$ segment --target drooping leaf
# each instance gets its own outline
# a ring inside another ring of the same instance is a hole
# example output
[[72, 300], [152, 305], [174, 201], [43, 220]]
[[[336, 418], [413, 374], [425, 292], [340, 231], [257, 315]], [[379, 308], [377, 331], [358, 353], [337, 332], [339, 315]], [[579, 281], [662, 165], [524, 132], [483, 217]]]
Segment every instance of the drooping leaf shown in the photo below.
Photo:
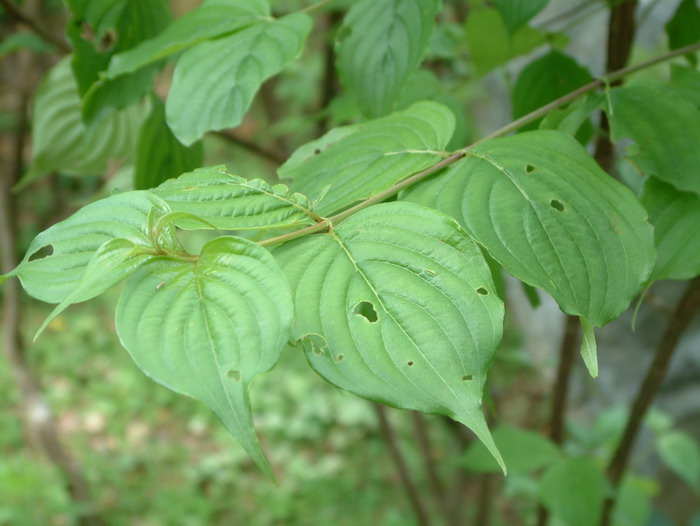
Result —
[[597, 345], [593, 328], [589, 322], [583, 317], [580, 318], [582, 329], [582, 342], [581, 351], [582, 357], [591, 377], [596, 378], [598, 374]]
[[[696, 0], [682, 0], [678, 6], [673, 16], [668, 22], [665, 27], [666, 33], [668, 37], [669, 47], [672, 50], [696, 43], [700, 40], [700, 8]], [[691, 64], [697, 65], [697, 58], [695, 53], [690, 53], [686, 55]]]
[[677, 475], [682, 479], [698, 494], [700, 494], [700, 446], [696, 440], [690, 435], [681, 431], [671, 431], [661, 436], [658, 441], [658, 451], [665, 464]]
[[49, 71], [37, 90], [33, 104], [32, 145], [32, 158], [30, 167], [18, 186], [22, 187], [49, 172], [54, 171], [75, 175], [86, 174], [99, 174], [105, 170], [110, 159], [129, 159], [133, 154], [137, 132], [142, 120], [143, 106], [135, 106], [114, 114], [102, 122], [93, 133], [88, 134], [81, 120], [80, 102], [75, 82], [71, 73], [69, 59], [64, 59]]
[[172, 390], [199, 399], [212, 409], [265, 473], [272, 477], [272, 472], [260, 447], [253, 427], [248, 388], [251, 380], [274, 366], [287, 340], [292, 317], [292, 305], [289, 287], [271, 254], [255, 243], [241, 238], [226, 236], [207, 242], [196, 261], [180, 261], [157, 257], [143, 265], [128, 281], [117, 308], [116, 321], [119, 338], [138, 366], [150, 377]]
[[672, 86], [659, 81], [646, 80], [641, 82], [611, 89], [610, 97], [611, 105], [608, 111], [608, 116], [611, 121], [612, 137], [616, 141], [623, 139], [632, 139], [636, 143], [627, 149], [627, 154], [642, 173], [653, 175], [681, 190], [694, 192], [700, 194], [700, 177], [697, 177], [697, 168], [700, 164], [700, 150], [697, 145], [700, 141], [700, 109], [691, 102], [682, 98], [679, 93], [674, 92]]
[[147, 189], [152, 188], [169, 179], [194, 169], [202, 164], [203, 156], [202, 142], [198, 142], [189, 147], [182, 145], [172, 133], [165, 121], [165, 110], [164, 105], [158, 97], [154, 96], [151, 99], [151, 113], [144, 122], [141, 128], [137, 145], [135, 160], [134, 185], [136, 189]]
[[377, 120], [342, 128], [340, 132], [332, 130], [322, 138], [300, 148], [278, 171], [280, 177], [292, 179], [291, 188], [314, 198], [326, 185], [332, 185], [318, 205], [318, 212], [322, 215], [338, 210], [380, 191], [416, 172], [433, 165], [447, 154], [443, 151], [454, 132], [455, 119], [449, 108], [433, 102], [424, 101], [414, 104], [405, 110]]
[[[141, 247], [152, 248], [154, 244], [148, 225], [149, 214], [154, 210], [162, 215], [169, 212], [167, 205], [158, 197], [147, 192], [138, 191], [114, 195], [83, 207], [67, 219], [42, 232], [32, 241], [22, 262], [9, 275], [19, 277], [26, 292], [33, 297], [49, 303], [59, 303], [71, 294], [79, 285], [94, 254], [106, 243], [114, 239], [121, 239]], [[172, 230], [166, 229], [158, 241], [162, 246], [180, 248]], [[106, 290], [89, 289], [74, 301], [84, 301]]]
[[380, 2], [373, 0], [360, 0], [350, 7], [338, 35], [338, 69], [341, 82], [354, 96], [362, 112], [369, 117], [380, 117], [392, 111], [394, 102], [403, 85], [420, 64], [426, 50], [434, 25], [434, 20], [442, 2], [438, 0], [391, 0]]
[[[240, 124], [255, 94], [266, 79], [278, 73], [289, 62], [300, 54], [304, 41], [311, 28], [312, 22], [308, 16], [298, 13], [275, 20], [257, 23], [233, 34], [213, 41], [201, 43], [185, 52], [178, 62], [174, 72], [173, 83], [166, 104], [166, 114], [170, 127], [183, 144], [189, 145], [199, 139], [208, 131], [234, 127]], [[204, 78], [217, 79], [217, 82], [202, 82]]]
[[[493, 438], [495, 443], [502, 455], [505, 463], [510, 473], [526, 473], [547, 467], [561, 459], [561, 453], [555, 444], [540, 434], [515, 428], [502, 426], [493, 431]], [[471, 471], [482, 473], [495, 473], [500, 472], [500, 468], [496, 461], [488, 452], [483, 444], [478, 441], [469, 446], [461, 459], [461, 463]]]
[[649, 280], [670, 279], [683, 280], [692, 278], [700, 274], [700, 196], [691, 192], [683, 192], [668, 184], [653, 177], [649, 177], [644, 186], [640, 199], [649, 213], [649, 221], [654, 227], [654, 235], [658, 256]]
[[[532, 62], [522, 70], [515, 84], [512, 97], [513, 104], [512, 113], [514, 119], [521, 117], [584, 85], [592, 80], [591, 74], [571, 57], [556, 50], [554, 50]], [[541, 119], [521, 127], [523, 131], [537, 128]]]
[[[283, 185], [272, 186], [261, 180], [249, 180], [227, 173], [225, 167], [213, 167], [199, 169], [183, 175], [156, 188], [152, 192], [164, 200], [174, 210], [188, 213], [200, 218], [217, 228], [226, 230], [273, 229], [310, 225], [315, 223], [312, 212], [313, 206], [306, 197], [298, 193], [292, 193]], [[186, 219], [177, 222], [179, 227], [194, 229], [207, 227], [201, 222]]]
[[270, 10], [267, 0], [219, 0], [206, 2], [172, 22], [166, 29], [153, 38], [131, 49], [115, 55], [111, 60], [107, 74], [111, 78], [133, 72], [149, 64], [185, 50], [202, 42], [233, 33], [253, 23], [270, 17]]
[[[622, 314], [650, 274], [655, 255], [651, 226], [646, 221], [646, 213], [631, 191], [605, 174], [575, 139], [563, 133], [541, 130], [489, 141], [472, 148], [464, 159], [453, 165], [444, 173], [413, 187], [402, 198], [437, 208], [458, 219], [507, 271], [519, 279], [548, 292], [564, 312], [582, 317], [593, 327], [599, 327]], [[589, 340], [586, 352], [592, 348]]]
[[528, 26], [523, 26], [510, 35], [498, 10], [494, 8], [478, 8], [469, 14], [465, 24], [466, 38], [472, 61], [478, 74], [484, 74], [518, 56], [532, 51], [538, 47], [548, 43], [556, 48], [563, 48], [568, 42], [568, 37], [562, 33], [548, 34]]
[[545, 472], [540, 481], [540, 496], [542, 504], [548, 509], [550, 513], [560, 519], [568, 526], [590, 526], [598, 523], [602, 510], [605, 493], [605, 477], [594, 461], [588, 458], [572, 458], [561, 461]]
[[490, 435], [481, 408], [481, 399], [487, 371], [502, 333], [503, 304], [497, 294], [487, 265], [478, 247], [453, 219], [437, 211], [408, 203], [393, 202], [372, 206], [357, 213], [326, 234], [307, 237], [283, 245], [274, 252], [292, 286], [296, 315], [293, 338], [300, 342], [312, 367], [328, 381], [360, 396], [394, 406], [449, 416], [471, 428], [503, 467], [503, 463]]
[[549, 0], [495, 0], [495, 6], [499, 11], [508, 30], [511, 34], [524, 25], [537, 14], [547, 5]]

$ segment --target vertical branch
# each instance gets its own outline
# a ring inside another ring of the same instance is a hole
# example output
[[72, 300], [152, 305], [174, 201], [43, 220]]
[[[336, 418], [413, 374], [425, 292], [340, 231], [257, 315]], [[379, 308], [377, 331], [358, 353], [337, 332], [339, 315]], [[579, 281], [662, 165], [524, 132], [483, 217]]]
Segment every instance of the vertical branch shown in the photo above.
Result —
[[318, 136], [326, 132], [329, 128], [329, 116], [325, 111], [337, 92], [338, 88], [338, 80], [336, 66], [336, 56], [333, 39], [330, 34], [338, 23], [343, 19], [340, 11], [333, 10], [328, 13], [326, 17], [326, 33], [323, 53], [324, 55], [324, 71], [320, 101], [319, 106], [319, 110], [325, 113], [323, 117], [319, 122]]
[[[668, 324], [655, 352], [654, 358], [640, 387], [632, 406], [631, 412], [622, 437], [607, 467], [607, 475], [614, 489], [618, 489], [627, 470], [630, 457], [644, 418], [652, 402], [661, 389], [672, 357], [682, 336], [695, 315], [700, 309], [700, 277], [696, 277], [688, 283], [686, 290], [669, 319]], [[606, 500], [601, 521], [601, 526], [609, 526], [612, 521], [612, 513], [616, 500], [614, 496]]]
[[399, 446], [398, 439], [394, 430], [387, 416], [385, 407], [375, 402], [373, 405], [376, 411], [380, 425], [381, 432], [389, 450], [398, 472], [399, 477], [404, 490], [413, 508], [417, 521], [420, 526], [430, 526], [430, 521], [426, 509], [418, 493], [418, 491], [410, 475], [409, 470]]
[[474, 524], [478, 526], [489, 526], [491, 515], [491, 508], [493, 489], [493, 475], [486, 473], [480, 476], [480, 483], [477, 508]]

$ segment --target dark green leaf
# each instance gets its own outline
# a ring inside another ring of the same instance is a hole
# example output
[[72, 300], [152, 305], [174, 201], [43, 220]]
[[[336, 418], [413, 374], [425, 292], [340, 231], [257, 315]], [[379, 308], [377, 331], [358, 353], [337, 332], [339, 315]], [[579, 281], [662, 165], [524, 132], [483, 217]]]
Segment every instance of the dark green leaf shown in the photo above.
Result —
[[495, 0], [495, 5], [501, 15], [508, 30], [511, 34], [524, 25], [538, 13], [547, 5], [549, 0]]
[[481, 400], [487, 371], [502, 334], [503, 305], [497, 294], [487, 265], [478, 247], [453, 219], [439, 212], [409, 203], [392, 202], [369, 207], [352, 216], [327, 234], [306, 237], [284, 245], [274, 252], [292, 286], [296, 315], [293, 337], [301, 343], [313, 368], [330, 382], [363, 397], [398, 407], [449, 416], [471, 428], [503, 467], [481, 411]]
[[253, 426], [248, 390], [251, 380], [274, 366], [287, 340], [292, 317], [292, 304], [288, 285], [271, 254], [255, 243], [241, 238], [220, 237], [206, 244], [196, 262], [157, 258], [146, 263], [129, 280], [118, 304], [116, 319], [119, 338], [136, 363], [147, 375], [170, 389], [202, 401], [213, 410], [265, 473], [272, 477], [272, 472], [259, 445]]
[[[229, 36], [199, 44], [185, 52], [176, 66], [171, 89], [166, 104], [166, 111], [168, 122], [175, 135], [186, 145], [192, 144], [208, 131], [234, 127], [240, 124], [255, 94], [266, 79], [280, 72], [283, 67], [300, 54], [305, 39], [311, 28], [311, 19], [303, 14], [293, 14], [280, 19], [254, 24]], [[204, 82], [203, 79], [220, 79], [215, 82]]]
[[203, 148], [200, 141], [189, 147], [182, 145], [172, 133], [166, 123], [164, 105], [158, 97], [152, 96], [151, 101], [152, 110], [150, 114], [141, 127], [136, 152], [134, 180], [135, 189], [147, 189], [155, 187], [166, 180], [192, 170], [201, 165], [203, 158]]
[[353, 93], [362, 112], [369, 117], [378, 117], [391, 113], [396, 98], [403, 85], [420, 64], [426, 50], [434, 25], [434, 19], [440, 7], [440, 0], [390, 0], [379, 2], [375, 0], [359, 0], [350, 8], [338, 35], [338, 69], [342, 84]]
[[679, 191], [674, 187], [651, 176], [645, 183], [641, 196], [641, 201], [649, 213], [649, 221], [654, 227], [654, 235], [658, 256], [649, 280], [670, 279], [683, 280], [692, 278], [700, 274], [700, 196], [694, 193]]
[[[592, 80], [590, 73], [572, 58], [558, 51], [554, 50], [532, 62], [521, 72], [516, 82], [512, 95], [513, 105], [512, 111], [514, 120], [535, 110], [584, 85]], [[537, 128], [541, 118], [522, 127], [523, 131]]]
[[682, 98], [670, 85], [658, 81], [646, 80], [646, 81], [612, 89], [610, 95], [611, 106], [608, 110], [608, 116], [612, 123], [612, 135], [614, 140], [631, 139], [636, 143], [627, 150], [628, 155], [641, 172], [655, 176], [681, 190], [694, 192], [700, 194], [700, 179], [697, 175], [697, 170], [700, 165], [700, 150], [697, 146], [700, 142], [700, 109], [691, 102]]
[[444, 150], [454, 132], [455, 118], [448, 108], [436, 103], [424, 101], [413, 105], [405, 110], [380, 119], [331, 131], [323, 137], [299, 148], [279, 170], [280, 177], [292, 179], [292, 188], [310, 196], [318, 196], [324, 187], [331, 186], [318, 205], [318, 211], [322, 216], [336, 211], [382, 190], [418, 171], [434, 164], [447, 155]]
[[[666, 25], [665, 27], [669, 43], [669, 50], [677, 49], [700, 41], [700, 9], [696, 0], [682, 0], [673, 16]], [[693, 65], [697, 65], [697, 58], [695, 53], [691, 53], [686, 55], [688, 59]]]

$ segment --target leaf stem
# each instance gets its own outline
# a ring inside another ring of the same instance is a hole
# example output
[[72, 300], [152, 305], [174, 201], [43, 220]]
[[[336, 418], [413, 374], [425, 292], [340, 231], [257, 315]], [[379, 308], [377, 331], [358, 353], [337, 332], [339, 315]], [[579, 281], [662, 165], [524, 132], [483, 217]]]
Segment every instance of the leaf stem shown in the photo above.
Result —
[[[442, 169], [453, 164], [468, 155], [470, 149], [477, 145], [489, 140], [506, 135], [589, 92], [629, 75], [660, 63], [688, 53], [700, 50], [700, 41], [691, 45], [676, 49], [635, 65], [620, 69], [602, 76], [558, 99], [506, 125], [429, 167], [412, 175], [384, 190], [364, 200], [348, 209], [309, 227], [261, 241], [261, 245], [267, 247], [283, 243], [309, 235], [322, 232], [363, 209], [381, 202], [403, 190], [419, 182]], [[320, 2], [311, 7], [328, 2]]]

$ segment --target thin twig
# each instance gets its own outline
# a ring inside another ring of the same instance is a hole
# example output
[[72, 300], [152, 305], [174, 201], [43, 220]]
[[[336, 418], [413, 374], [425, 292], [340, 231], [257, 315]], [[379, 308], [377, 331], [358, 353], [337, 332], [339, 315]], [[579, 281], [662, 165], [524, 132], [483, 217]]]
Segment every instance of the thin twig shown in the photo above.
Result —
[[[627, 470], [631, 454], [645, 416], [654, 399], [661, 389], [672, 357], [683, 335], [694, 317], [700, 310], [700, 277], [696, 277], [689, 282], [669, 321], [666, 329], [655, 352], [653, 360], [634, 400], [628, 421], [621, 439], [607, 467], [608, 478], [614, 489], [618, 489]], [[600, 526], [610, 526], [612, 518], [612, 514], [616, 501], [616, 495], [606, 500]]]
[[299, 12], [305, 13], [311, 15], [316, 13], [329, 5], [336, 0], [321, 0], [303, 9]]
[[246, 150], [274, 164], [278, 167], [282, 165], [286, 160], [280, 155], [264, 148], [254, 143], [241, 138], [227, 131], [218, 131], [214, 133], [229, 142]]
[[54, 36], [34, 20], [25, 14], [9, 0], [0, 0], [0, 5], [18, 22], [25, 25], [47, 42], [48, 42], [64, 53], [69, 53], [71, 50], [67, 43]]
[[398, 439], [386, 413], [386, 409], [383, 405], [376, 403], [372, 403], [375, 409], [379, 420], [381, 431], [396, 467], [403, 489], [410, 502], [419, 525], [424, 526], [430, 526], [430, 521], [427, 512], [409, 472], [408, 467], [399, 446]]
[[491, 512], [493, 493], [493, 489], [492, 487], [494, 479], [492, 474], [486, 473], [480, 475], [480, 482], [476, 514], [474, 524], [477, 526], [488, 526], [491, 521]]

